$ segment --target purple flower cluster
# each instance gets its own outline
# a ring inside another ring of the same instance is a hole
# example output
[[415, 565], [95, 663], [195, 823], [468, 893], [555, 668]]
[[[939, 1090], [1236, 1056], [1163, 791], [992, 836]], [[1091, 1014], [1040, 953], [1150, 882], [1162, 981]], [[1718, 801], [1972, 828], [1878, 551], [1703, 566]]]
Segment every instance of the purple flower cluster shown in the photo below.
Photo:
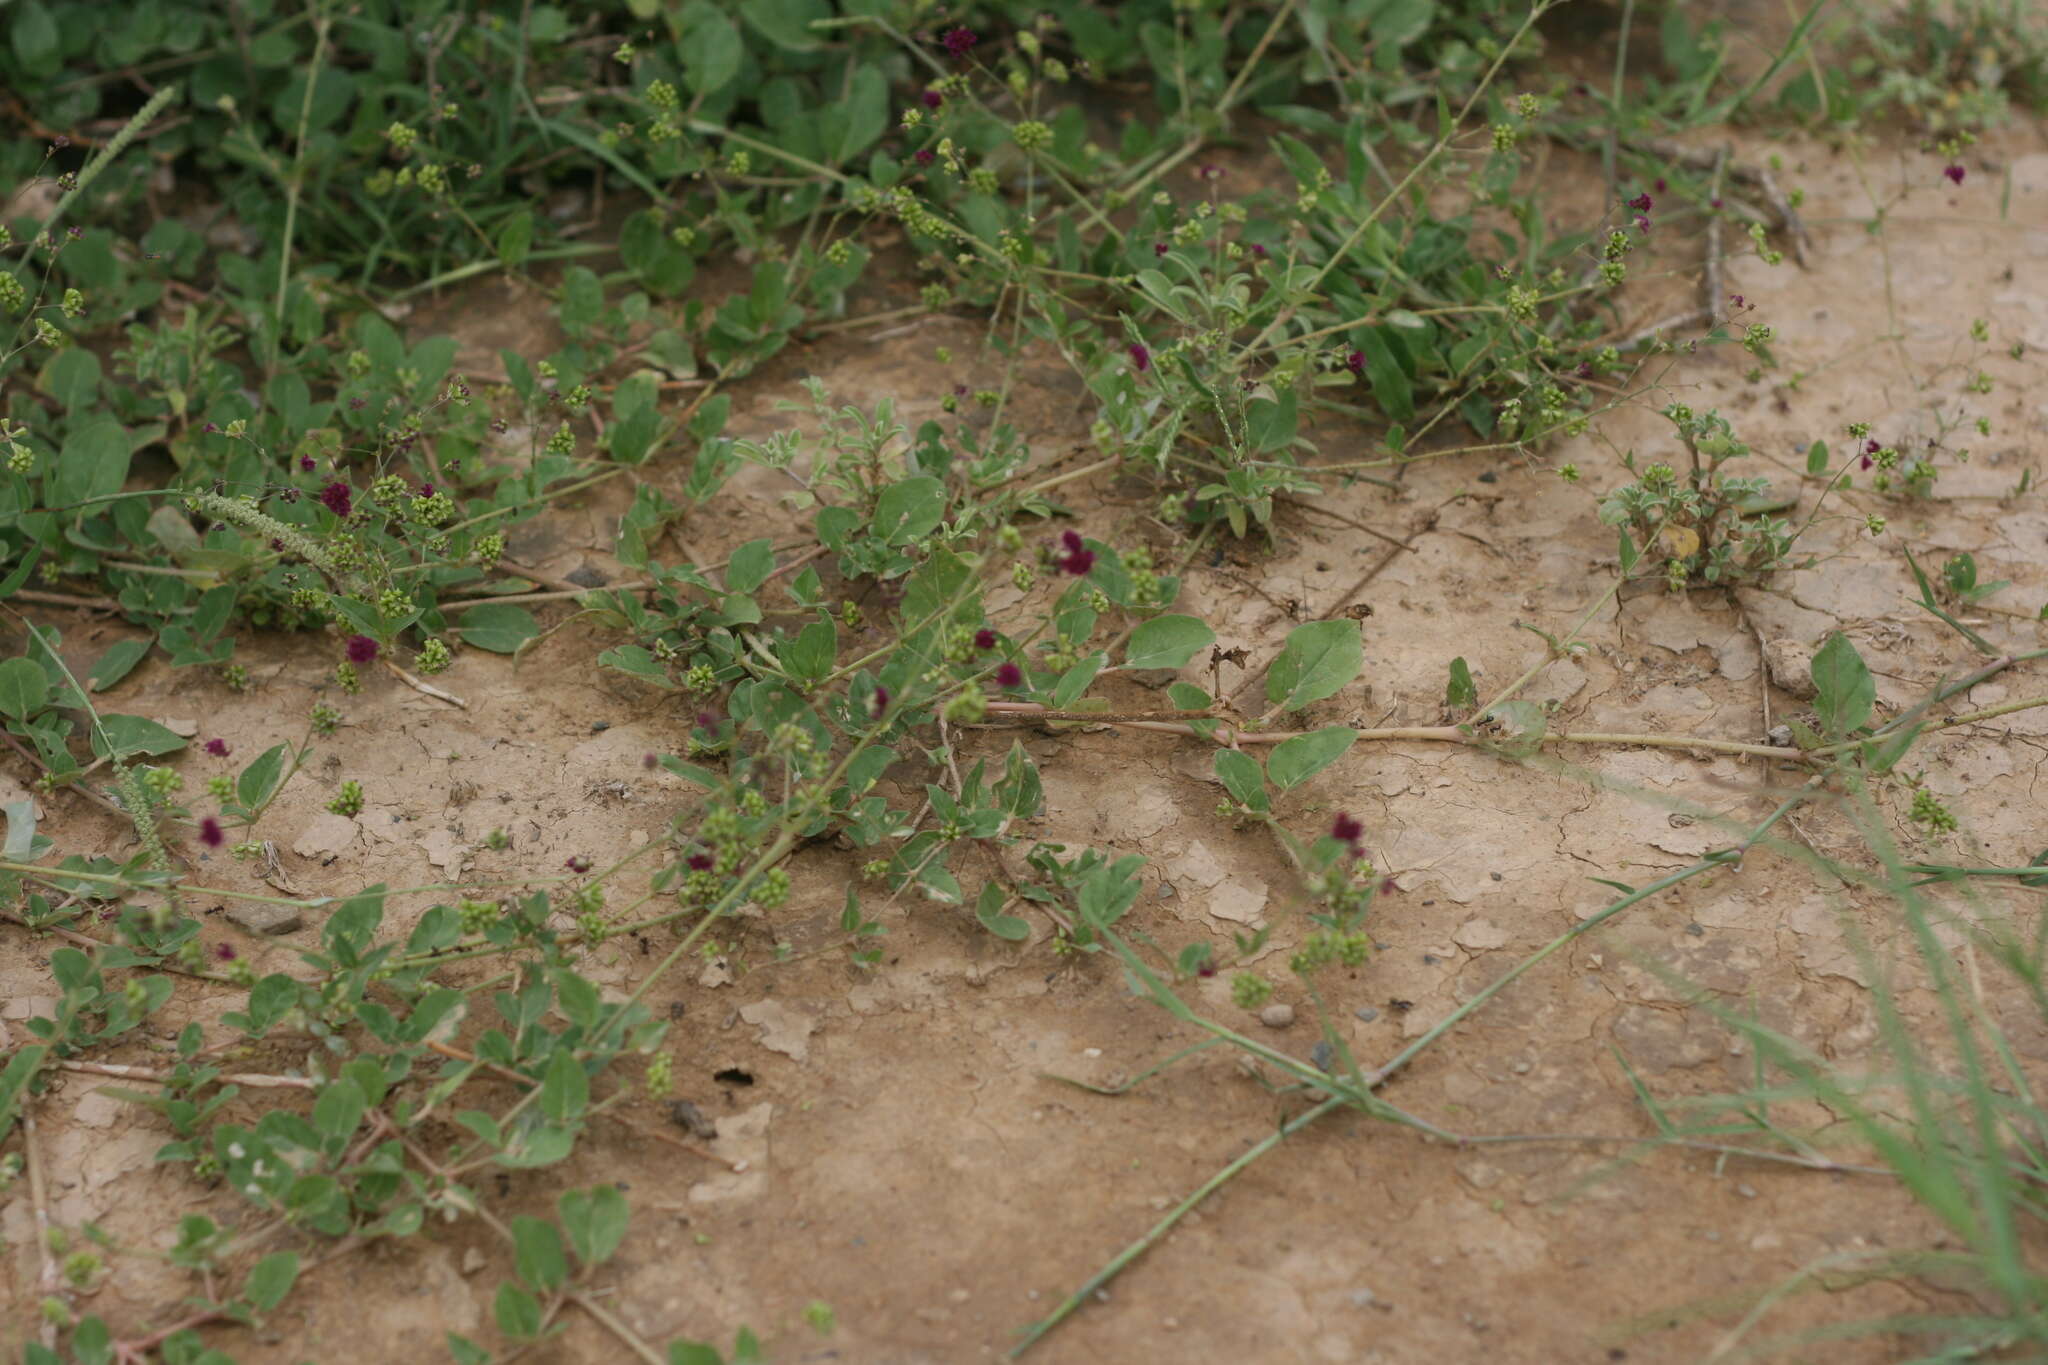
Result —
[[1085, 576], [1092, 570], [1095, 560], [1095, 553], [1086, 547], [1082, 537], [1072, 529], [1062, 532], [1060, 540], [1063, 553], [1055, 557], [1055, 563], [1062, 572], [1077, 577]]
[[1348, 813], [1340, 812], [1334, 819], [1331, 829], [1331, 836], [1348, 847], [1352, 857], [1363, 857], [1363, 825], [1358, 819]]

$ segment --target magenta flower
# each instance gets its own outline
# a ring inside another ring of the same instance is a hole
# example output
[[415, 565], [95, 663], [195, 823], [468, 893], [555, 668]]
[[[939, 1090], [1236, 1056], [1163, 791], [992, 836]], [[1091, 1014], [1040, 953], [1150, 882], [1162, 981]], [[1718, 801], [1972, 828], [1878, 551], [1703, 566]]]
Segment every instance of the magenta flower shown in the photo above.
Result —
[[991, 629], [985, 627], [977, 631], [974, 640], [974, 646], [977, 650], [984, 651], [995, 649], [1000, 637]]
[[1155, 243], [1154, 247], [1155, 257], [1162, 258], [1168, 254], [1169, 250], [1168, 244], [1163, 241]]
[[946, 52], [957, 59], [965, 56], [979, 41], [977, 34], [965, 27], [957, 27], [942, 34], [940, 41]]
[[352, 513], [352, 490], [346, 482], [336, 481], [324, 486], [319, 495], [320, 501], [337, 517], [346, 520]]
[[933, 163], [935, 155], [932, 149], [926, 148], [920, 148], [914, 154], [913, 160], [920, 166], [927, 166]]
[[708, 731], [717, 729], [721, 719], [717, 713], [707, 710], [700, 710], [695, 717], [695, 722], [698, 727]]
[[565, 861], [564, 867], [573, 873], [580, 874], [588, 872], [592, 864], [587, 856], [578, 854], [572, 856]]
[[1064, 552], [1054, 560], [1061, 571], [1076, 577], [1084, 576], [1090, 572], [1095, 562], [1095, 553], [1086, 547], [1082, 538], [1076, 531], [1068, 530], [1062, 533], [1061, 542]]
[[657, 755], [651, 751], [644, 753], [641, 763], [644, 769], [651, 770], [658, 766], [659, 761]]
[[1005, 662], [996, 669], [993, 678], [999, 688], [1012, 689], [1019, 687], [1023, 681], [1023, 675], [1019, 666], [1012, 662]]
[[310, 456], [301, 456], [299, 460], [299, 465], [302, 472], [312, 472], [316, 466], [316, 462], [314, 458]]
[[235, 960], [239, 954], [233, 945], [223, 942], [215, 945], [213, 952], [214, 956], [220, 961], [227, 962]]
[[921, 101], [926, 109], [937, 110], [943, 106], [944, 102], [943, 96], [937, 90], [929, 89], [922, 92]]
[[346, 654], [349, 661], [356, 664], [366, 664], [375, 660], [379, 653], [379, 645], [373, 638], [358, 634], [349, 637], [346, 643]]
[[1346, 355], [1345, 360], [1346, 368], [1356, 375], [1362, 375], [1365, 359], [1362, 350], [1353, 350]]
[[219, 848], [224, 842], [224, 834], [219, 821], [215, 818], [210, 816], [201, 819], [199, 837], [202, 844], [210, 848]]
[[1268, 250], [1263, 244], [1253, 243], [1250, 249], [1255, 259], [1264, 260], [1268, 258]]
[[1959, 163], [1953, 163], [1944, 168], [1943, 175], [1959, 187], [1964, 181], [1966, 174], [1965, 168]]
[[890, 700], [890, 694], [887, 689], [879, 686], [875, 690], [869, 704], [869, 712], [871, 719], [880, 720], [886, 713]]
[[1151, 359], [1148, 349], [1142, 344], [1133, 342], [1128, 345], [1127, 350], [1132, 360], [1133, 366], [1140, 374], [1150, 369]]
[[229, 756], [231, 750], [224, 740], [216, 737], [208, 740], [204, 746], [204, 750], [208, 755], [219, 758], [225, 758]]
[[711, 871], [715, 863], [712, 856], [707, 853], [696, 853], [688, 856], [685, 863], [691, 871]]
[[1627, 202], [1627, 207], [1639, 214], [1646, 214], [1650, 212], [1654, 202], [1649, 194], [1645, 192]]
[[1331, 836], [1348, 847], [1355, 857], [1362, 853], [1363, 826], [1360, 821], [1348, 813], [1340, 812], [1334, 819], [1331, 829]]

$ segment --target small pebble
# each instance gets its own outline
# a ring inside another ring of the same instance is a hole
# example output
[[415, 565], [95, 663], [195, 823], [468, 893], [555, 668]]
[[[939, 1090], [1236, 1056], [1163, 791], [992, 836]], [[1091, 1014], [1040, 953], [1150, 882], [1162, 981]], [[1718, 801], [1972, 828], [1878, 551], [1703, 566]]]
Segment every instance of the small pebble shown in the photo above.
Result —
[[1355, 1016], [1360, 1020], [1366, 1022], [1373, 1022], [1379, 1015], [1379, 1009], [1369, 1006], [1362, 1006], [1355, 1010]]
[[1269, 1028], [1282, 1029], [1290, 1027], [1296, 1017], [1293, 1006], [1282, 1003], [1266, 1005], [1260, 1012], [1259, 1016], [1262, 1023]]
[[1747, 1199], [1755, 1198], [1758, 1192], [1750, 1185], [1744, 1183], [1737, 1185], [1736, 1192], [1738, 1196]]

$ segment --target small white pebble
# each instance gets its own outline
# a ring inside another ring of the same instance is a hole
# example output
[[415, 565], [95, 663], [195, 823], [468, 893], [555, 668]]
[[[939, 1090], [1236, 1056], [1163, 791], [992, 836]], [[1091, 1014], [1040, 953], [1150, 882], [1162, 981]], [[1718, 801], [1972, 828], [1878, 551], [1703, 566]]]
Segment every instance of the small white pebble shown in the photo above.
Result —
[[1291, 1005], [1280, 1003], [1266, 1005], [1260, 1012], [1259, 1017], [1262, 1023], [1269, 1028], [1280, 1029], [1289, 1027], [1295, 1020], [1295, 1010]]
[[1101, 1048], [1095, 1047], [1084, 1049], [1083, 1056], [1090, 1058], [1098, 1058], [1103, 1055]]
[[1736, 1192], [1741, 1198], [1749, 1199], [1757, 1197], [1757, 1191], [1751, 1186], [1745, 1183], [1737, 1185]]

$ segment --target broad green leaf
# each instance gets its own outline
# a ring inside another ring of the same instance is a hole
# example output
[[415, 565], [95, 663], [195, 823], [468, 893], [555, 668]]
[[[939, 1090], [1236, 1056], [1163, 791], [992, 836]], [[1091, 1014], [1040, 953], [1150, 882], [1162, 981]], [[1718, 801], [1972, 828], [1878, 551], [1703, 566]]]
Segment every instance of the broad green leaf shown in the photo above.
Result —
[[499, 1330], [507, 1336], [518, 1341], [531, 1340], [540, 1334], [542, 1319], [542, 1308], [536, 1299], [511, 1281], [505, 1281], [500, 1284], [494, 1305], [494, 1316]]
[[1104, 665], [1107, 657], [1100, 650], [1083, 659], [1065, 672], [1056, 682], [1050, 700], [1054, 710], [1069, 710], [1094, 680]]
[[1256, 760], [1239, 750], [1219, 749], [1214, 758], [1215, 771], [1229, 793], [1238, 804], [1256, 811], [1263, 811], [1269, 808], [1270, 802], [1265, 787], [1264, 776]]
[[[13, 861], [28, 861], [34, 857], [36, 820], [34, 801], [25, 799], [0, 805], [0, 813], [5, 819], [4, 840], [0, 840], [0, 856]], [[4, 1132], [4, 1124], [0, 1124], [0, 1132]]]
[[1286, 709], [1294, 709], [1335, 694], [1359, 675], [1364, 662], [1357, 624], [1348, 620], [1309, 622], [1292, 630], [1281, 653], [1269, 670], [1266, 685], [1267, 701]]
[[1364, 372], [1370, 383], [1377, 403], [1388, 416], [1402, 423], [1411, 420], [1415, 414], [1413, 385], [1402, 363], [1402, 353], [1405, 349], [1398, 337], [1371, 327], [1358, 335], [1359, 344], [1364, 360]]
[[565, 1283], [570, 1268], [556, 1226], [547, 1220], [521, 1215], [510, 1219], [515, 1248], [515, 1268], [520, 1280], [535, 1290], [550, 1291]]
[[38, 387], [52, 398], [62, 412], [81, 414], [91, 411], [97, 403], [103, 368], [97, 354], [84, 346], [71, 346], [58, 351], [45, 367], [39, 379]]
[[670, 691], [677, 690], [664, 668], [645, 647], [636, 645], [622, 645], [603, 652], [598, 656], [598, 663]]
[[67, 511], [74, 504], [120, 492], [126, 478], [132, 451], [126, 431], [111, 417], [92, 419], [73, 429], [64, 442], [54, 469], [51, 497], [53, 511]]
[[1816, 689], [1815, 709], [1830, 738], [1839, 739], [1864, 725], [1870, 714], [1876, 695], [1874, 679], [1858, 652], [1840, 632], [1832, 632], [1812, 661], [1811, 673]]
[[588, 1105], [588, 1076], [570, 1048], [564, 1046], [556, 1049], [543, 1076], [540, 1100], [541, 1111], [549, 1118], [561, 1122], [568, 1122], [581, 1117]]
[[1807, 454], [1806, 471], [1809, 475], [1821, 475], [1826, 473], [1829, 467], [1830, 453], [1825, 442], [1816, 440], [1810, 446]]
[[264, 1257], [251, 1269], [244, 1283], [243, 1296], [261, 1313], [273, 1310], [290, 1290], [296, 1279], [299, 1267], [297, 1253], [290, 1251], [280, 1251]]
[[92, 692], [105, 692], [124, 678], [149, 652], [152, 643], [150, 639], [116, 641], [91, 667], [87, 675], [87, 689]]
[[976, 916], [979, 923], [990, 932], [1007, 941], [1020, 942], [1029, 937], [1029, 924], [1021, 918], [1002, 913], [1009, 898], [1005, 890], [999, 883], [992, 882], [985, 884], [977, 899]]
[[944, 484], [936, 477], [921, 475], [900, 480], [883, 490], [877, 501], [872, 533], [889, 544], [901, 546], [929, 535], [940, 524], [945, 512]]
[[821, 45], [821, 37], [807, 27], [812, 20], [831, 17], [831, 9], [825, 0], [743, 0], [741, 14], [746, 23], [777, 46], [792, 52], [812, 52]]
[[495, 250], [501, 264], [507, 267], [516, 267], [523, 263], [530, 252], [535, 230], [535, 219], [530, 209], [520, 209], [505, 220], [499, 229], [494, 242]]
[[599, 1185], [587, 1191], [566, 1190], [558, 1199], [558, 1213], [576, 1256], [586, 1268], [594, 1267], [609, 1259], [621, 1243], [627, 1229], [629, 1213], [626, 1199], [614, 1185]]
[[337, 1153], [346, 1145], [360, 1123], [366, 1105], [360, 1088], [353, 1080], [341, 1079], [332, 1082], [322, 1088], [313, 1108], [312, 1125], [321, 1135], [328, 1150]]
[[887, 80], [881, 68], [875, 65], [863, 63], [854, 68], [846, 97], [838, 107], [836, 164], [843, 164], [864, 152], [882, 135], [889, 123], [888, 91]]
[[1292, 443], [1296, 434], [1298, 400], [1291, 388], [1276, 400], [1255, 399], [1249, 406], [1246, 420], [1250, 444], [1255, 453], [1281, 452]]
[[729, 20], [707, 6], [703, 8], [704, 18], [691, 26], [680, 46], [686, 82], [693, 94], [706, 95], [723, 87], [737, 75], [744, 55], [743, 44], [738, 28]]
[[1276, 746], [1267, 762], [1267, 775], [1276, 786], [1285, 791], [1299, 785], [1343, 756], [1356, 740], [1356, 732], [1349, 726], [1331, 726], [1285, 740]]
[[92, 728], [91, 741], [95, 754], [102, 758], [142, 753], [154, 756], [173, 752], [186, 746], [185, 740], [157, 722], [139, 716], [110, 714], [102, 717], [100, 726]]
[[760, 587], [774, 568], [772, 540], [763, 538], [747, 542], [733, 552], [726, 570], [726, 587], [729, 592], [739, 594], [750, 594]]
[[836, 630], [830, 622], [821, 620], [808, 623], [795, 638], [785, 642], [782, 647], [782, 663], [793, 676], [808, 681], [821, 680], [829, 674], [836, 658], [837, 646]]
[[281, 779], [289, 750], [288, 744], [279, 744], [266, 751], [246, 766], [237, 779], [236, 788], [237, 800], [246, 811], [255, 812], [271, 799]]
[[467, 644], [493, 653], [513, 654], [522, 644], [540, 635], [540, 627], [533, 615], [521, 606], [508, 603], [486, 603], [467, 609], [455, 629]]
[[1134, 630], [1128, 645], [1124, 667], [1131, 669], [1180, 668], [1201, 649], [1213, 643], [1216, 635], [1205, 623], [1194, 617], [1185, 615], [1164, 615], [1144, 622]]
[[41, 709], [49, 699], [49, 686], [47, 676], [42, 668], [26, 658], [12, 658], [0, 662], [0, 712], [13, 719], [20, 720]]

